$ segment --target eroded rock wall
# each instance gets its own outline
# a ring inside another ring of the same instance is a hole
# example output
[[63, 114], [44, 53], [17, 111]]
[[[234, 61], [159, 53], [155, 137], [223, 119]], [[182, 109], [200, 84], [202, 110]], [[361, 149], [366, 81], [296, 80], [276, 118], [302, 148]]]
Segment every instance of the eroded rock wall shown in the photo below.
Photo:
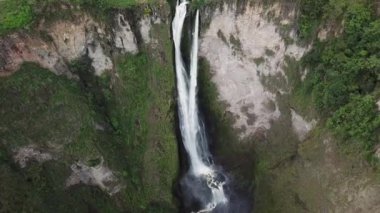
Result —
[[40, 34], [15, 33], [0, 39], [0, 76], [9, 75], [18, 70], [23, 62], [34, 62], [45, 68], [50, 70], [59, 75], [64, 74], [71, 76], [68, 66], [70, 63], [83, 57], [87, 57], [91, 59], [95, 73], [98, 77], [105, 71], [113, 69], [112, 52], [137, 54], [138, 50], [135, 35], [132, 31], [130, 25], [121, 13], [115, 14], [112, 30], [106, 27], [105, 23], [97, 22], [88, 14], [81, 12], [74, 12], [72, 19], [54, 21], [53, 23], [46, 23], [47, 21], [41, 20], [37, 30]]
[[[213, 15], [208, 29], [203, 32], [200, 48], [201, 55], [207, 59], [210, 63], [213, 74], [213, 80], [218, 88], [220, 99], [228, 104], [227, 110], [231, 112], [235, 116], [236, 120], [234, 127], [242, 130], [241, 137], [246, 137], [254, 134], [258, 131], [265, 131], [271, 128], [271, 122], [278, 119], [281, 113], [276, 99], [277, 93], [288, 93], [281, 86], [275, 85], [270, 85], [273, 89], [265, 85], [262, 79], [266, 77], [274, 77], [283, 78], [286, 82], [286, 77], [284, 72], [285, 60], [286, 57], [291, 57], [299, 60], [308, 49], [293, 44], [288, 44], [280, 33], [280, 26], [288, 25], [289, 23], [294, 21], [296, 9], [291, 10], [287, 16], [283, 17], [281, 11], [281, 7], [278, 3], [266, 8], [262, 5], [249, 6], [241, 13], [236, 12], [236, 6], [224, 4], [221, 10], [217, 10]], [[294, 39], [294, 31], [290, 31], [286, 34]], [[275, 18], [284, 18], [279, 24], [274, 21]]]

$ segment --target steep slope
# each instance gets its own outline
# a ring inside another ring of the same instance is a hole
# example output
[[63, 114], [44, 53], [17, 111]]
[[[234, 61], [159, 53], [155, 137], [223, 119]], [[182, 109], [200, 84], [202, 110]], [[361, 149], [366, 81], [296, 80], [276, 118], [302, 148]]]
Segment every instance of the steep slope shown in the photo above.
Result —
[[[202, 33], [201, 52], [205, 60], [203, 90], [216, 93], [218, 100], [204, 96], [203, 103], [209, 116], [211, 133], [215, 138], [215, 149], [220, 161], [227, 165], [230, 172], [245, 188], [252, 187], [250, 191], [255, 191], [255, 207], [257, 212], [318, 212], [322, 211], [343, 212], [372, 212], [378, 209], [380, 191], [379, 187], [377, 167], [369, 165], [361, 148], [353, 144], [355, 151], [343, 144], [339, 135], [335, 135], [326, 124], [327, 117], [316, 108], [311, 94], [304, 91], [312, 78], [310, 72], [316, 72], [316, 68], [308, 65], [303, 55], [313, 49], [315, 55], [315, 41], [309, 46], [307, 40], [319, 39], [330, 40], [337, 36], [338, 42], [343, 31], [340, 18], [336, 11], [349, 12], [350, 1], [344, 1], [340, 4], [332, 2], [326, 6], [326, 11], [335, 12], [336, 17], [326, 15], [325, 23], [321, 21], [324, 5], [317, 7], [305, 7], [306, 4], [319, 4], [323, 1], [302, 1], [301, 5], [295, 2], [250, 3], [239, 1], [224, 3], [214, 3], [207, 7], [204, 15], [206, 23]], [[368, 120], [375, 120], [379, 118], [379, 111], [375, 111]], [[256, 166], [246, 162], [253, 160], [251, 155], [255, 155]], [[345, 138], [345, 144], [357, 143]], [[375, 131], [373, 135], [378, 144], [379, 139]], [[378, 99], [379, 95], [375, 92], [370, 94]], [[215, 86], [209, 84], [206, 80], [212, 80]], [[227, 130], [231, 124], [235, 130]]]
[[1, 157], [0, 212], [36, 211], [41, 212], [65, 212], [70, 209], [75, 212], [123, 212], [128, 211], [151, 212], [171, 212], [176, 210], [177, 203], [173, 196], [173, 184], [178, 175], [179, 161], [175, 130], [174, 107], [174, 72], [172, 66], [172, 50], [170, 36], [170, 10], [167, 4], [139, 5], [133, 8], [107, 11], [108, 17], [102, 20], [76, 8], [63, 6], [58, 13], [66, 15], [52, 18], [46, 17], [40, 20], [34, 30], [24, 30], [3, 36], [0, 40], [0, 72], [2, 76], [0, 87], [1, 98], [0, 105], [1, 110], [0, 135]]

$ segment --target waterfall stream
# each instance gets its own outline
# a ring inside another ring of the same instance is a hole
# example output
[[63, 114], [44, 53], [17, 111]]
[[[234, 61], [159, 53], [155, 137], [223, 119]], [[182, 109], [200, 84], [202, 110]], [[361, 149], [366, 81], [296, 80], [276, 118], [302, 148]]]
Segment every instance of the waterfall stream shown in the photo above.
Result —
[[212, 157], [208, 149], [208, 144], [203, 121], [200, 119], [197, 104], [197, 85], [198, 63], [199, 12], [196, 12], [193, 35], [192, 36], [192, 44], [190, 60], [190, 69], [186, 70], [181, 50], [182, 32], [187, 13], [187, 1], [177, 2], [175, 16], [172, 25], [172, 30], [175, 49], [175, 66], [177, 79], [178, 101], [179, 124], [184, 147], [188, 155], [189, 163], [189, 170], [180, 183], [187, 189], [188, 197], [201, 203], [198, 212], [210, 212], [221, 205], [227, 205], [228, 201], [227, 197], [224, 191], [224, 186], [226, 181], [224, 175], [214, 167]]

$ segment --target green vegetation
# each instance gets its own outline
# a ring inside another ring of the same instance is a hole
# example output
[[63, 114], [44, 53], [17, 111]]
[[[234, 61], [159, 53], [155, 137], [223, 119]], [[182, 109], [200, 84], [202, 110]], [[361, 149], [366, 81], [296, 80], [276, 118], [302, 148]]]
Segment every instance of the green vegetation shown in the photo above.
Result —
[[109, 112], [112, 126], [121, 137], [123, 141], [128, 147], [126, 151], [126, 169], [123, 174], [130, 183], [127, 186], [126, 193], [127, 201], [131, 206], [138, 207], [145, 211], [149, 206], [151, 201], [171, 203], [171, 197], [172, 183], [177, 174], [178, 163], [176, 141], [174, 132], [173, 101], [171, 98], [174, 86], [174, 73], [171, 69], [167, 69], [155, 63], [146, 55], [142, 54], [137, 56], [130, 56], [119, 61], [117, 69], [120, 76], [120, 82], [117, 82], [113, 90]]
[[346, 139], [352, 139], [356, 140], [366, 147], [370, 150], [376, 141], [375, 131], [380, 127], [380, 117], [377, 108], [375, 100], [372, 96], [354, 96], [350, 102], [346, 105], [342, 107], [334, 113], [333, 117], [328, 121], [328, 127], [333, 128], [334, 131]]
[[[90, 61], [83, 59], [73, 64], [70, 69], [80, 77], [80, 82], [57, 76], [50, 72], [32, 64], [26, 64], [12, 76], [1, 79], [0, 90], [0, 114], [1, 118], [0, 125], [0, 190], [0, 211], [22, 212], [23, 211], [49, 212], [55, 206], [55, 211], [64, 212], [71, 206], [77, 212], [85, 212], [94, 209], [101, 212], [117, 212], [123, 210], [145, 212], [175, 212], [172, 195], [172, 185], [177, 176], [178, 164], [177, 147], [174, 129], [173, 99], [174, 73], [170, 68], [152, 60], [146, 53], [135, 56], [130, 55], [119, 59], [117, 69], [119, 78], [109, 76], [95, 77], [91, 72]], [[81, 185], [77, 187], [65, 189], [64, 184], [70, 173], [70, 165], [79, 160], [93, 166], [98, 164], [100, 157], [104, 158], [107, 165], [114, 171], [124, 187], [116, 199], [112, 199], [98, 188]], [[13, 164], [13, 150], [31, 144], [51, 152], [59, 159], [40, 164], [32, 161], [24, 170]], [[115, 200], [121, 200], [124, 205], [116, 204]], [[100, 125], [105, 130], [100, 130], [95, 127]], [[110, 89], [112, 77], [114, 82]]]
[[[74, 212], [85, 212], [92, 208], [104, 212], [118, 212], [115, 203], [109, 197], [99, 189], [93, 187], [83, 186], [66, 190], [65, 185], [66, 178], [71, 174], [70, 165], [78, 159], [87, 161], [99, 155], [95, 142], [96, 134], [94, 127], [93, 111], [86, 101], [86, 97], [81, 92], [79, 85], [74, 81], [69, 80], [64, 77], [59, 77], [50, 72], [32, 64], [25, 64], [20, 70], [11, 77], [0, 79], [0, 131], [0, 147], [1, 151], [0, 164], [0, 212], [65, 212], [69, 209]], [[60, 152], [61, 160], [52, 162], [47, 162], [41, 165], [36, 162], [29, 163], [27, 168], [21, 169], [13, 163], [12, 155], [14, 150], [21, 146], [28, 145], [32, 144], [42, 149], [46, 149], [53, 153]]]
[[316, 42], [315, 46], [311, 52], [305, 57], [303, 62], [310, 70], [301, 89], [305, 96], [312, 93], [312, 98], [316, 108], [328, 121], [328, 126], [344, 140], [360, 144], [368, 152], [372, 152], [373, 146], [379, 142], [377, 133], [380, 127], [379, 117], [379, 113], [377, 109], [375, 97], [379, 90], [380, 70], [380, 44], [378, 40], [380, 33], [380, 23], [378, 19], [374, 17], [372, 9], [367, 4], [359, 3], [353, 3], [349, 4], [345, 4], [345, 11], [342, 17], [344, 21], [344, 27], [342, 36], [337, 38], [332, 38], [324, 42]]
[[309, 39], [312, 34], [315, 34], [315, 32], [320, 23], [323, 13], [324, 6], [330, 1], [328, 0], [301, 0], [300, 8], [299, 29], [300, 38], [303, 39]]
[[[93, 7], [101, 9], [116, 8], [127, 8], [133, 6], [137, 5], [135, 4], [148, 3], [153, 3], [158, 1], [156, 0], [67, 0], [71, 3], [89, 7]], [[52, 0], [55, 1], [60, 1], [58, 0]]]
[[[79, 76], [79, 81], [67, 79], [63, 76], [58, 76], [33, 64], [26, 64], [17, 72], [11, 76], [0, 79], [0, 167], [0, 212], [49, 212], [53, 211], [64, 212], [71, 208], [75, 212], [176, 212], [176, 203], [173, 197], [173, 182], [177, 179], [179, 163], [173, 111], [175, 104], [173, 100], [175, 78], [171, 62], [172, 47], [167, 25], [154, 24], [151, 31], [159, 42], [154, 47], [146, 47], [137, 55], [120, 55], [114, 60], [115, 70], [100, 77], [94, 76], [90, 59], [83, 58], [72, 63], [69, 68], [75, 75]], [[113, 8], [125, 8], [142, 3], [154, 3], [159, 1], [153, 0], [142, 1], [133, 0], [0, 0], [0, 36], [21, 28], [27, 29], [35, 24], [39, 18], [65, 19], [78, 9], [63, 10], [61, 6], [68, 8], [66, 4], [80, 5], [83, 10], [97, 11], [100, 17]], [[113, 170], [123, 187], [119, 193], [111, 197], [97, 187], [81, 185], [65, 188], [65, 182], [71, 172], [70, 166], [77, 161], [81, 161], [90, 166], [96, 166], [103, 157], [106, 166]], [[23, 169], [13, 161], [14, 150], [31, 144], [50, 153], [57, 159], [43, 163], [31, 162]]]
[[[156, 63], [145, 54], [120, 58], [117, 69], [120, 76], [110, 90], [110, 78], [106, 76], [98, 78], [89, 73], [90, 65], [84, 60], [78, 61], [70, 68], [82, 78], [80, 83], [56, 75], [33, 64], [26, 64], [12, 76], [1, 80], [0, 120], [0, 167], [1, 211], [13, 211], [34, 210], [38, 212], [48, 211], [57, 204], [56, 211], [62, 212], [71, 205], [78, 212], [84, 212], [92, 208], [104, 212], [118, 212], [122, 208], [131, 211], [175, 212], [172, 199], [172, 184], [177, 176], [178, 164], [177, 148], [175, 135], [172, 94], [174, 85], [174, 72]], [[65, 189], [64, 184], [66, 179], [70, 174], [70, 165], [78, 160], [83, 161], [89, 165], [98, 165], [100, 157], [104, 158], [108, 166], [117, 173], [118, 178], [125, 187], [118, 196], [126, 205], [119, 206], [107, 195], [95, 187], [83, 186]], [[41, 149], [50, 150], [59, 159], [41, 164], [33, 161], [25, 170], [13, 165], [12, 153], [16, 148], [31, 144]], [[102, 125], [104, 130], [96, 130], [95, 125]], [[24, 196], [27, 200], [21, 203]], [[17, 184], [18, 190], [14, 189]]]
[[[64, 145], [71, 141], [81, 141], [77, 146], [92, 147], [91, 140], [93, 136], [93, 110], [86, 103], [86, 97], [82, 95], [80, 87], [74, 82], [55, 75], [32, 64], [27, 64], [22, 67], [20, 71], [10, 78], [1, 79], [0, 92], [2, 97], [0, 101], [1, 115], [1, 141], [11, 149], [24, 145], [32, 143], [37, 143], [44, 147]], [[86, 134], [86, 140], [79, 140], [85, 136]], [[74, 157], [78, 157], [75, 153], [71, 153]], [[90, 154], [90, 150], [85, 151]]]
[[34, 17], [32, 6], [27, 0], [8, 0], [4, 1], [0, 1], [0, 35], [5, 32], [16, 29], [24, 27], [31, 23]]
[[193, 0], [192, 2], [191, 0], [192, 7], [199, 9], [197, 8], [201, 8], [210, 2], [210, 0]]
[[[66, 14], [60, 7], [67, 4], [78, 5], [87, 10], [97, 13], [98, 16], [105, 16], [109, 10], [115, 8], [119, 9], [132, 7], [143, 3], [147, 3], [151, 4], [159, 2], [159, 0], [0, 0], [0, 36], [8, 33], [12, 31], [24, 28], [27, 28], [42, 17], [49, 16], [63, 16]], [[50, 11], [51, 8], [55, 8], [54, 10]]]

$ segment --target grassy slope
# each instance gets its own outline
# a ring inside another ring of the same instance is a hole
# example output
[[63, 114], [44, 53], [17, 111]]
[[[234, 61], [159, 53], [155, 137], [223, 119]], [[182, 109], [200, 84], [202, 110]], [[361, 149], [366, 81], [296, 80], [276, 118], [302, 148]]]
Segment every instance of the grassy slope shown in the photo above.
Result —
[[[69, 165], [76, 159], [90, 160], [98, 155], [94, 141], [96, 134], [93, 124], [93, 112], [80, 88], [75, 82], [57, 76], [32, 64], [27, 64], [22, 67], [20, 71], [10, 78], [1, 79], [0, 90], [1, 97], [0, 102], [1, 115], [0, 128], [1, 148], [2, 152], [0, 164], [0, 186], [1, 190], [0, 199], [0, 212], [47, 212], [51, 211], [64, 212], [68, 208], [78, 212], [86, 211], [89, 207], [105, 211], [115, 210], [113, 201], [98, 189], [82, 186], [65, 191], [64, 184], [65, 179], [70, 173]], [[49, 162], [42, 165], [33, 162], [25, 169], [21, 169], [13, 163], [11, 157], [13, 149], [28, 144], [34, 144], [42, 148], [49, 148], [64, 155], [59, 162]], [[66, 150], [62, 152], [60, 146]]]
[[178, 160], [176, 142], [174, 131], [173, 102], [172, 98], [174, 83], [174, 74], [172, 70], [153, 62], [153, 59], [147, 55], [142, 54], [137, 56], [129, 57], [119, 60], [117, 70], [120, 77], [120, 81], [116, 82], [114, 89], [114, 98], [111, 98], [110, 112], [111, 122], [117, 133], [121, 136], [123, 141], [129, 148], [126, 152], [127, 160], [126, 158], [127, 169], [123, 174], [130, 182], [127, 187], [125, 195], [128, 201], [133, 206], [140, 206], [145, 209], [153, 201], [158, 203], [163, 202], [170, 204], [172, 199], [171, 194], [172, 186], [178, 167]]

